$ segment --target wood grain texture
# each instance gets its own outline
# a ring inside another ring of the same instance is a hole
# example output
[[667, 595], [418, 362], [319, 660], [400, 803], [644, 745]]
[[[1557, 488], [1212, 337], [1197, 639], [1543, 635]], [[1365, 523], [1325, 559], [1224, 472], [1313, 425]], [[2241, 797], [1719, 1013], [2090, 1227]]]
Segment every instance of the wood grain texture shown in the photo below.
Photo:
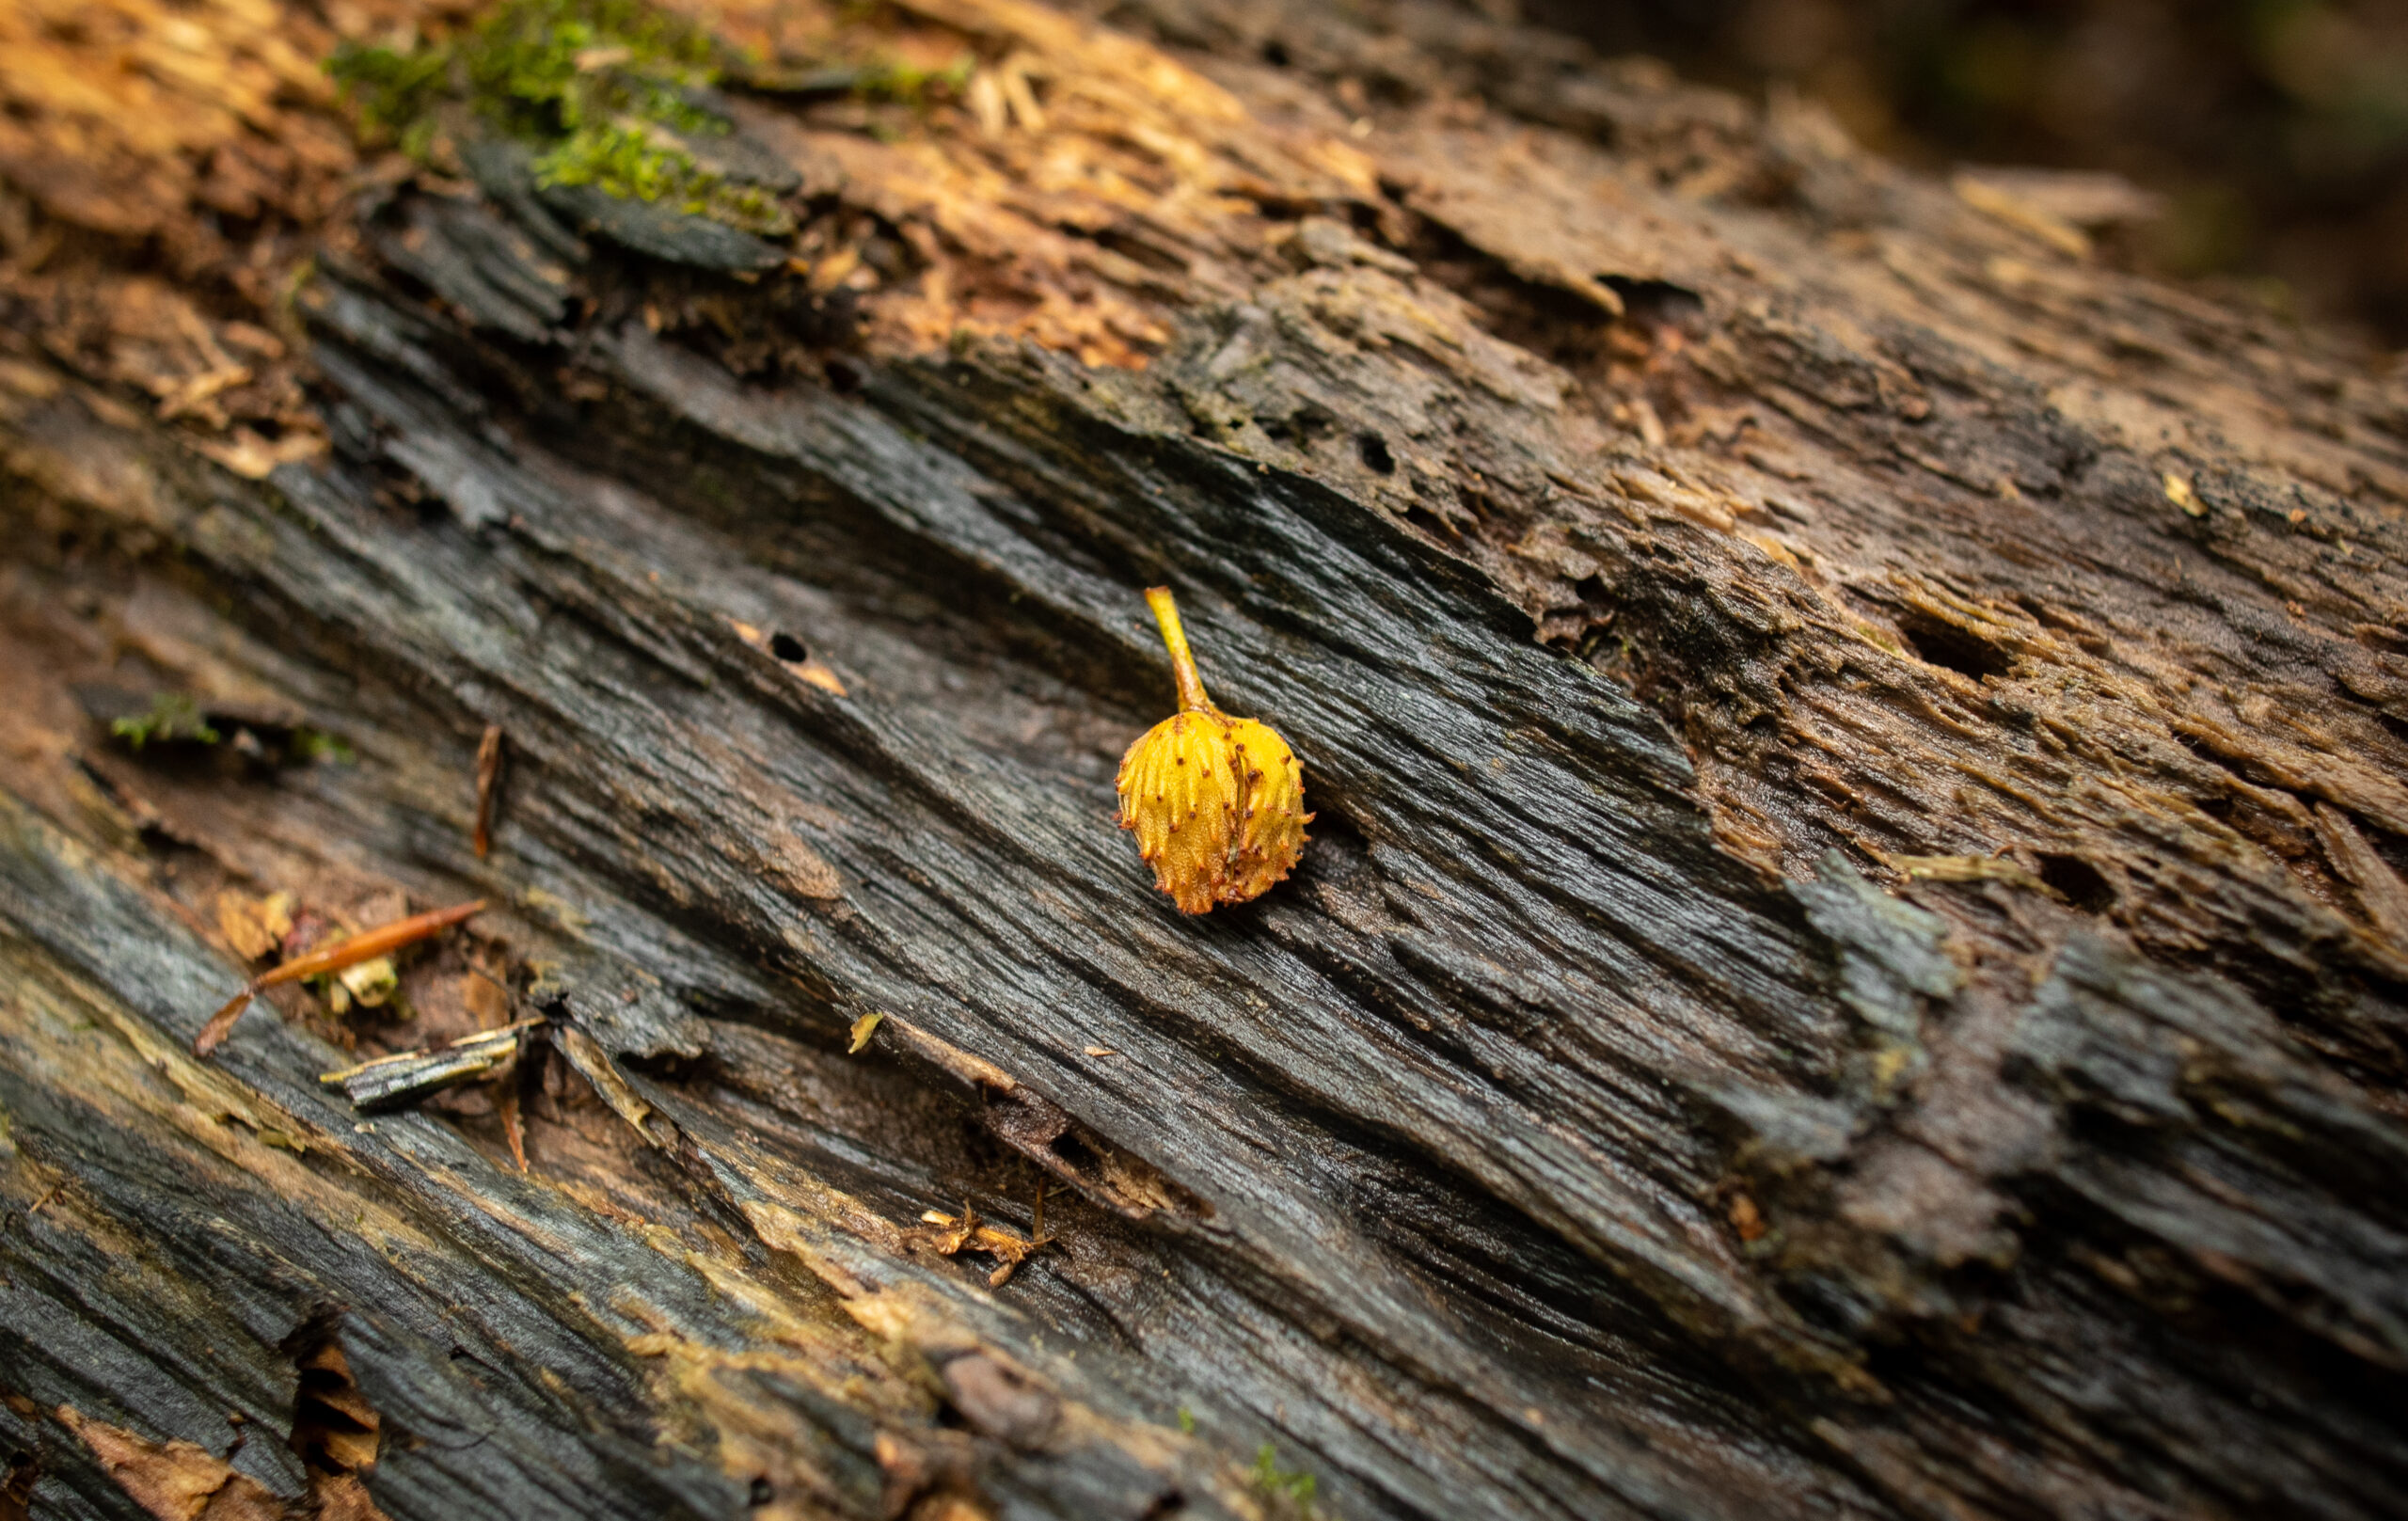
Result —
[[[919, 0], [891, 14], [728, 5], [704, 19], [768, 53], [866, 27], [889, 46], [964, 46], [1039, 112], [733, 91], [740, 141], [793, 168], [791, 264], [730, 274], [717, 224], [646, 220], [542, 191], [513, 144], [461, 144], [452, 175], [385, 166], [308, 230], [312, 272], [274, 309], [203, 274], [170, 281], [204, 330], [282, 322], [321, 457], [276, 462], [261, 414], [198, 415], [96, 357], [140, 249], [19, 180], [57, 265], [10, 246], [0, 843], [0, 1467], [39, 1514], [230, 1513], [257, 1491], [321, 1515], [1281, 1516], [1303, 1472], [1332, 1517], [2393, 1515], [2408, 1481], [2408, 1222], [2402, 1101], [2401, 388], [2323, 337], [2108, 269], [1851, 148], [1805, 105], [1753, 106], [1452, 8], [1117, 7], [1102, 26], [1003, 0]], [[1295, 878], [1253, 903], [1180, 916], [1114, 826], [1116, 761], [1174, 698], [1138, 588], [1174, 586], [1215, 697], [1293, 744], [1318, 821]], [[182, 1047], [250, 970], [214, 930], [216, 894], [272, 892], [357, 927], [481, 895], [495, 906], [403, 970], [404, 1008], [341, 1024], [296, 990], [267, 994], [210, 1065]], [[498, 1094], [363, 1117], [314, 1080], [364, 1055], [469, 1033], [472, 973], [552, 1026], [515, 1078], [531, 1169], [512, 1164]], [[102, 690], [182, 692], [234, 740], [132, 749], [110, 737]], [[1029, 1233], [1039, 1181], [1055, 1238], [1000, 1286], [926, 1213]], [[511, 762], [483, 855], [475, 756], [498, 725]], [[372, 1412], [373, 1466], [299, 1439]]]

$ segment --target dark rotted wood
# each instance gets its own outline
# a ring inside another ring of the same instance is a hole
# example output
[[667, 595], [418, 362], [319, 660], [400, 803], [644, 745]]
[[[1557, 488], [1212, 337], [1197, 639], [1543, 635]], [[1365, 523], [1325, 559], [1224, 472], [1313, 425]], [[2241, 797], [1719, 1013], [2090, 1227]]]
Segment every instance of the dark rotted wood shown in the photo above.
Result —
[[[2408, 1488], [2408, 1231], [2400, 1085], [2399, 463], [2390, 391], [2239, 313], [2054, 256], [1821, 133], [1437, 7], [1323, 23], [1158, 6], [1122, 11], [1267, 120], [1328, 107], [1257, 62], [1271, 40], [1305, 80], [1386, 79], [1377, 174], [1243, 142], [1261, 229], [1138, 219], [1093, 264], [1164, 314], [1144, 369], [975, 333], [933, 355], [848, 325], [792, 274], [735, 279], [724, 230], [547, 202], [505, 150], [367, 198], [294, 298], [326, 456], [249, 480], [193, 452], [57, 343], [6, 374], [13, 775], [0, 813], [0, 1450], [38, 1515], [262, 1506], [335, 1510], [338, 1476], [297, 1434], [332, 1397], [374, 1413], [377, 1462], [351, 1477], [387, 1515], [1267, 1516], [1301, 1508], [1335, 1516], [2391, 1515]], [[316, 1077], [353, 1063], [306, 997], [261, 1004], [208, 1065], [182, 1046], [244, 975], [211, 931], [217, 892], [286, 889], [323, 904], [495, 902], [404, 973], [421, 1042], [471, 964], [553, 1027], [522, 1071], [532, 1170], [519, 1175], [482, 1099], [368, 1117]], [[1251, 906], [1179, 916], [1111, 824], [1117, 756], [1171, 701], [1137, 588], [1174, 585], [1216, 697], [1291, 739], [1320, 818], [1297, 878]], [[77, 696], [149, 677], [271, 744], [126, 748]], [[2220, 345], [2247, 356], [2176, 444], [2135, 442], [2132, 416], [2182, 405], [2117, 364], [2203, 376]], [[1054, 1241], [999, 1286], [924, 1211], [1029, 1232], [1040, 1183]], [[1062, 79], [1099, 64], [1027, 12], [931, 4], [921, 17], [1044, 51]], [[479, 742], [498, 724], [511, 756], [490, 855], [472, 848]], [[806, 106], [749, 102], [745, 143], [791, 151]], [[841, 205], [910, 220], [854, 161]], [[2204, 435], [2289, 408], [2253, 443]], [[1477, 86], [1519, 125], [1459, 108]]]

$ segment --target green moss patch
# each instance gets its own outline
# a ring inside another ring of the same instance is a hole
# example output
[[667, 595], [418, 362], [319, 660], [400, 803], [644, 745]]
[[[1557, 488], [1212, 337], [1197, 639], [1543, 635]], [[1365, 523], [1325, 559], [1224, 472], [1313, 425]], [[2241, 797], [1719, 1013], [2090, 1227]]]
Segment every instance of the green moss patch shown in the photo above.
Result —
[[697, 161], [696, 143], [730, 133], [732, 123], [707, 104], [704, 95], [721, 76], [719, 49], [707, 33], [641, 0], [506, 0], [468, 31], [406, 51], [345, 44], [329, 62], [329, 71], [357, 105], [367, 127], [392, 135], [404, 151], [425, 161], [446, 133], [498, 133], [534, 148], [537, 186], [592, 186], [617, 198], [653, 204], [772, 236], [791, 230], [791, 220], [773, 194]]
[[191, 697], [179, 693], [163, 693], [153, 698], [148, 709], [139, 714], [117, 718], [110, 723], [111, 733], [137, 752], [151, 743], [179, 743], [217, 744], [223, 736], [209, 721]]

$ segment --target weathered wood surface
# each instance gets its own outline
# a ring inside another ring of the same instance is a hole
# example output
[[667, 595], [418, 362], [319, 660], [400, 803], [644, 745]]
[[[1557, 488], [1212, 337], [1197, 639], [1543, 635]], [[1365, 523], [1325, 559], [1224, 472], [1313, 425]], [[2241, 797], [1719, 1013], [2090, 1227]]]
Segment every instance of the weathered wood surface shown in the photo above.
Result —
[[[738, 278], [724, 230], [542, 195], [506, 146], [464, 154], [457, 178], [302, 160], [282, 214], [200, 213], [266, 119], [170, 146], [155, 227], [95, 227], [70, 176], [11, 165], [0, 843], [0, 1513], [527, 1515], [1148, 1516], [1291, 1514], [1260, 1448], [1332, 1516], [2367, 1516], [2408, 1510], [2408, 1126], [2404, 1124], [2408, 397], [2319, 336], [2094, 265], [2068, 235], [1861, 158], [1801, 105], [1758, 110], [1465, 11], [1122, 5], [1106, 31], [1017, 4], [924, 0], [829, 24], [958, 42], [1042, 93], [1041, 117], [756, 94], [732, 100], [746, 142], [791, 169], [800, 265]], [[1178, 916], [1111, 824], [1113, 764], [1170, 695], [1136, 589], [1176, 586], [1217, 696], [1294, 743], [1320, 821], [1298, 879], [1246, 908]], [[246, 974], [217, 925], [218, 895], [277, 891], [359, 922], [483, 895], [498, 906], [404, 974], [411, 1021], [334, 1022], [308, 994], [273, 993], [206, 1065], [182, 1046]], [[364, 1118], [313, 1080], [356, 1055], [464, 1033], [472, 967], [555, 1029], [522, 1074], [531, 1170], [512, 1166], [492, 1092]], [[187, 692], [233, 741], [129, 751], [103, 723], [109, 690]], [[1039, 1182], [1055, 1237], [1002, 1286], [920, 1216], [962, 1206], [1025, 1234]], [[474, 753], [488, 724], [509, 737], [494, 853], [471, 851]], [[22, 135], [81, 119], [16, 54], [2, 76]], [[773, 51], [818, 12], [731, 5], [712, 24]], [[291, 69], [258, 110], [331, 132], [333, 105]], [[217, 16], [243, 67], [273, 52]], [[333, 34], [294, 11], [296, 57]]]

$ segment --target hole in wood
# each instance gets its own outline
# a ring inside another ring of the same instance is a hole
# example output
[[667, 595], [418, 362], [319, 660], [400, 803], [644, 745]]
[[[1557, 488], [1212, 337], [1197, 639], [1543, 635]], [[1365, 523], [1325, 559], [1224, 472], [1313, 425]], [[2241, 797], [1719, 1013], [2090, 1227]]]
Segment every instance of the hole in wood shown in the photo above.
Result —
[[1548, 607], [1538, 621], [1540, 642], [1585, 657], [1593, 652], [1606, 627], [1612, 623], [1616, 614], [1615, 594], [1601, 574], [1592, 574], [1571, 584], [1572, 598]]
[[1075, 1134], [1066, 1131], [1050, 1141], [1049, 1149], [1076, 1173], [1084, 1177], [1097, 1177], [1101, 1170], [1101, 1159], [1094, 1150]]
[[0, 1480], [0, 1521], [30, 1521], [30, 1504], [34, 1488], [42, 1474], [40, 1459], [36, 1452], [28, 1451], [18, 1454], [9, 1462], [5, 1478]]
[[2039, 878], [2044, 884], [2067, 899], [2076, 910], [2092, 914], [2103, 913], [2115, 904], [2117, 894], [2109, 880], [2096, 868], [2077, 855], [2043, 852], [2039, 854]]
[[1622, 299], [1626, 321], [1645, 326], [1671, 327], [1691, 332], [1703, 326], [1704, 302], [1697, 293], [1671, 282], [1608, 274], [1598, 277]]
[[809, 658], [809, 652], [806, 646], [789, 634], [780, 632], [772, 635], [769, 643], [769, 649], [774, 658], [784, 662], [794, 663], [803, 662]]
[[1425, 506], [1416, 505], [1406, 511], [1403, 516], [1406, 522], [1433, 539], [1444, 543], [1460, 540], [1460, 535], [1450, 524]]
[[1392, 474], [1395, 468], [1395, 461], [1384, 439], [1376, 433], [1367, 431], [1358, 434], [1356, 440], [1358, 455], [1367, 467], [1383, 476]]
[[1285, 417], [1258, 420], [1266, 434], [1297, 449], [1308, 451], [1320, 440], [1337, 432], [1341, 423], [1334, 412], [1317, 404], [1309, 403]]
[[2006, 675], [2015, 662], [2012, 654], [1972, 631], [1929, 615], [1913, 614], [1900, 621], [1901, 634], [1919, 658], [1928, 664], [1953, 671], [1978, 682], [1986, 677]]

